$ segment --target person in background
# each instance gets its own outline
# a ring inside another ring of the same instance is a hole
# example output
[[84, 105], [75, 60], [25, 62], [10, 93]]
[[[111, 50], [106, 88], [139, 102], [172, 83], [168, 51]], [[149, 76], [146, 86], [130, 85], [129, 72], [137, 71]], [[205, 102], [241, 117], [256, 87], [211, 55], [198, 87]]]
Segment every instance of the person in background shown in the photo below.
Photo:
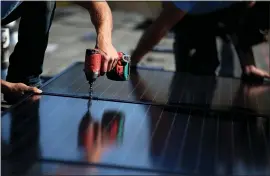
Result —
[[[4, 93], [4, 98], [8, 101], [9, 97], [13, 95], [22, 95], [26, 92], [34, 92], [38, 93], [42, 92], [38, 89], [42, 84], [40, 78], [42, 71], [44, 57], [48, 42], [50, 28], [53, 20], [56, 3], [55, 1], [3, 1], [1, 4], [1, 22], [3, 26], [19, 18], [20, 20], [18, 35], [18, 41], [13, 52], [10, 56], [9, 61], [10, 64], [8, 70], [6, 81], [1, 80], [2, 93]], [[103, 58], [101, 72], [104, 73], [109, 71], [116, 65], [118, 56], [117, 52], [112, 43], [112, 32], [113, 26], [111, 10], [106, 1], [82, 1], [84, 2], [75, 1], [74, 3], [84, 8], [89, 12], [91, 21], [95, 27], [97, 35], [95, 48], [104, 56]]]
[[[215, 1], [211, 2], [189, 1], [175, 1], [173, 2], [164, 2], [163, 9], [158, 18], [154, 22], [144, 33], [140, 39], [134, 51], [131, 56], [132, 65], [137, 65], [146, 53], [148, 53], [166, 34], [171, 28], [179, 22], [180, 23], [184, 20], [187, 14], [205, 14], [228, 8], [229, 8], [236, 3], [240, 2], [228, 1]], [[195, 68], [195, 71], [191, 71], [200, 74], [204, 73], [207, 74], [212, 74], [218, 64], [213, 55], [213, 51], [210, 51], [210, 53], [206, 54], [209, 51], [200, 51], [208, 56], [211, 55], [211, 59], [207, 58], [197, 58], [201, 61], [192, 62], [191, 67]], [[240, 63], [242, 67], [242, 71], [244, 75], [249, 75], [258, 77], [263, 78], [270, 78], [270, 74], [266, 72], [257, 68], [251, 58], [244, 58], [245, 54], [242, 54], [240, 58]], [[199, 43], [201, 45], [205, 45], [205, 43], [211, 43], [211, 46], [199, 47], [203, 49], [206, 48], [213, 48], [214, 38], [207, 38], [203, 37]], [[203, 24], [197, 25], [198, 29], [194, 29], [200, 34], [201, 26], [204, 30], [206, 28], [202, 26], [208, 24]], [[255, 2], [248, 2], [248, 6], [253, 6]], [[206, 64], [212, 68], [202, 69]], [[177, 42], [178, 44], [181, 43], [181, 37]], [[185, 64], [179, 70], [184, 70]], [[204, 35], [203, 31], [201, 35]], [[177, 46], [175, 50], [178, 50]], [[194, 31], [193, 29], [190, 30]]]
[[[222, 15], [230, 9], [233, 3], [229, 2], [230, 3], [225, 4], [219, 8], [215, 9], [211, 9], [211, 4], [207, 3], [199, 5], [205, 10], [203, 11], [195, 7], [188, 12], [182, 20], [181, 20], [173, 27], [174, 37], [173, 49], [175, 61], [176, 72], [185, 72], [197, 75], [210, 75], [214, 76], [216, 74], [216, 70], [220, 63], [219, 62], [216, 42], [216, 38], [219, 33], [218, 23]], [[183, 4], [179, 4], [180, 8], [186, 5], [182, 3]], [[163, 3], [165, 7], [166, 9], [166, 3]]]

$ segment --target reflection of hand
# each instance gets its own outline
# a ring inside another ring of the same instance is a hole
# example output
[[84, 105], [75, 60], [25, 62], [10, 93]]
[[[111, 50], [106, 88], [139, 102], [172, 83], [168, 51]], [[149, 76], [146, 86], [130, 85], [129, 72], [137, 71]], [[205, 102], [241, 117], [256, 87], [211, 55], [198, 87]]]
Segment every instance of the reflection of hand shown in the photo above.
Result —
[[[109, 140], [109, 135], [104, 128], [103, 130], [102, 127], [100, 124], [94, 123], [90, 123], [87, 129], [87, 134], [88, 134], [86, 143], [87, 157], [88, 162], [98, 162], [100, 159], [101, 154], [107, 149], [107, 147], [113, 142]], [[98, 127], [97, 128], [97, 130], [95, 132], [94, 126]]]
[[236, 92], [236, 96], [234, 99], [233, 108], [234, 106], [238, 107], [238, 106], [242, 107], [243, 105], [250, 110], [257, 112], [259, 107], [258, 108], [257, 100], [259, 96], [262, 96], [266, 94], [266, 93], [269, 94], [270, 92], [270, 85], [258, 85], [246, 84], [242, 83], [237, 93]]
[[40, 95], [34, 95], [30, 97], [30, 101], [34, 102], [38, 101], [41, 97]]
[[257, 86], [253, 85], [244, 85], [243, 90], [243, 98], [246, 99], [247, 106], [251, 109], [256, 110], [257, 112], [257, 108], [259, 108], [257, 104], [257, 98], [261, 95], [266, 94], [264, 93], [269, 92], [270, 94], [270, 86], [262, 85]]
[[119, 137], [122, 137], [122, 130], [124, 122], [124, 116], [121, 112], [113, 111], [105, 111], [102, 118], [101, 122], [98, 122], [93, 119], [90, 112], [88, 111], [84, 116], [81, 122], [80, 121], [79, 132], [79, 145], [83, 145], [84, 150], [87, 161], [92, 162], [97, 162], [99, 161], [101, 156], [110, 146], [119, 142]]
[[270, 91], [270, 86], [264, 85], [254, 86], [256, 85], [245, 85], [243, 89], [244, 93], [245, 96], [250, 97], [256, 97], [263, 93], [267, 92], [265, 91]]

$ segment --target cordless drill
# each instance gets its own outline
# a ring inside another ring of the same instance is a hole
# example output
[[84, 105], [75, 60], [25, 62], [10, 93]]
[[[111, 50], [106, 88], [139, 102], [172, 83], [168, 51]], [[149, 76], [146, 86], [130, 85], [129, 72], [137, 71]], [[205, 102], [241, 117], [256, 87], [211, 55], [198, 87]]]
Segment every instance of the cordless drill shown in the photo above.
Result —
[[[93, 84], [100, 75], [100, 71], [102, 63], [102, 56], [97, 50], [91, 49], [86, 49], [85, 62], [84, 70], [86, 78], [90, 85], [90, 99], [92, 99], [92, 92], [93, 92], [92, 88]], [[114, 81], [124, 81], [129, 80], [130, 70], [130, 56], [125, 54], [122, 52], [118, 52], [118, 56], [119, 56], [116, 66], [110, 71], [106, 73], [107, 78]]]

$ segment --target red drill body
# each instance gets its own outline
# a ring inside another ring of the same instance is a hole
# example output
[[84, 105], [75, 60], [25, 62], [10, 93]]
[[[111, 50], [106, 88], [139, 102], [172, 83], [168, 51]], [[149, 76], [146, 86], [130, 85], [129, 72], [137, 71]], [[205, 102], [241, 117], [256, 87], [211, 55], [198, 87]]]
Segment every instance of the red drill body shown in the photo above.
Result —
[[93, 83], [100, 75], [100, 71], [102, 58], [101, 54], [100, 54], [95, 50], [88, 49], [86, 50], [85, 61], [85, 65], [84, 70], [86, 77], [89, 82], [89, 83]]
[[[102, 55], [96, 50], [91, 49], [87, 49], [86, 51], [85, 60], [84, 70], [86, 78], [90, 85], [89, 96], [90, 96], [90, 100], [92, 99], [93, 93], [93, 84], [95, 81], [100, 75], [100, 71], [102, 64]], [[121, 52], [117, 52], [119, 57], [116, 65], [110, 72], [106, 73], [108, 79], [110, 79], [116, 81], [125, 81], [129, 79], [130, 67], [130, 57]], [[91, 105], [91, 101], [90, 102], [89, 100], [88, 106], [90, 107]]]
[[[86, 51], [85, 60], [85, 65], [84, 70], [86, 77], [90, 84], [94, 82], [100, 75], [100, 71], [102, 64], [101, 65], [102, 59], [103, 59], [101, 54], [96, 50], [91, 49], [87, 49]], [[114, 69], [112, 69], [108, 74], [107, 72], [107, 77], [112, 80], [119, 81], [125, 81], [127, 78], [129, 74], [129, 62], [130, 60], [129, 56], [123, 54], [122, 52], [118, 52], [119, 59], [118, 60], [117, 64]], [[124, 74], [127, 72], [124, 72], [128, 70], [128, 74]], [[125, 62], [122, 61], [124, 60]]]

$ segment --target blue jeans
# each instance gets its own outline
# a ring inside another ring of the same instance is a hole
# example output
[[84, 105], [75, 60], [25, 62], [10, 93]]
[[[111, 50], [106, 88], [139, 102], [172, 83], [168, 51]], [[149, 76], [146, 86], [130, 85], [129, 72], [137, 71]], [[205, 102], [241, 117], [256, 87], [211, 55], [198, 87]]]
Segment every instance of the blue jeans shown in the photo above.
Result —
[[45, 52], [48, 44], [49, 32], [53, 18], [56, 5], [55, 1], [23, 1], [19, 3], [15, 1], [13, 2], [8, 2], [10, 6], [7, 9], [3, 7], [3, 3], [7, 3], [2, 1], [1, 14], [3, 18], [1, 20], [3, 26], [21, 17], [20, 21], [18, 35], [18, 42], [15, 47], [13, 53], [10, 55], [8, 72], [6, 80], [10, 82], [21, 82], [31, 86], [35, 86], [39, 87], [41, 84], [40, 76], [42, 72], [42, 70]]

